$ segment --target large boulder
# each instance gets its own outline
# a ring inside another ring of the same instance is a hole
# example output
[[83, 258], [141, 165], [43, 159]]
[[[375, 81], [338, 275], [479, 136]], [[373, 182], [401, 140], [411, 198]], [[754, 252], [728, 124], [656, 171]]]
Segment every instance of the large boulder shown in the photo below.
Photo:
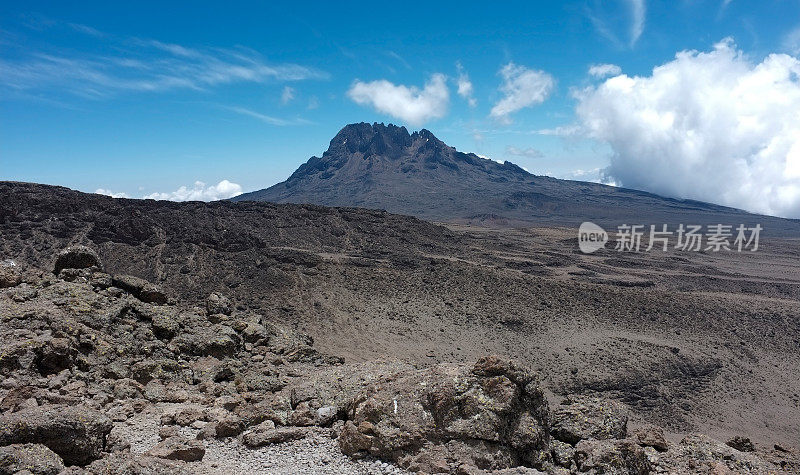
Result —
[[128, 292], [143, 302], [161, 305], [165, 304], [167, 300], [166, 294], [157, 286], [143, 279], [129, 275], [115, 275], [112, 279], [113, 285]]
[[45, 445], [60, 456], [68, 465], [83, 465], [101, 457], [106, 442], [106, 438], [113, 427], [112, 421], [100, 412], [84, 407], [76, 406], [50, 405], [25, 409], [0, 417], [0, 446], [14, 444], [32, 443]]
[[4, 288], [13, 287], [20, 284], [22, 280], [20, 273], [19, 268], [13, 260], [5, 260], [0, 263], [0, 288]]
[[243, 435], [243, 443], [250, 448], [256, 448], [268, 445], [282, 443], [307, 437], [310, 433], [308, 429], [297, 427], [282, 427], [276, 428], [272, 421], [265, 421]]
[[170, 345], [180, 353], [189, 354], [197, 356], [212, 356], [218, 358], [231, 357], [239, 351], [241, 344], [241, 338], [233, 329], [228, 326], [220, 324], [200, 326], [191, 328], [174, 338]]
[[202, 460], [205, 454], [205, 447], [202, 441], [184, 438], [180, 436], [172, 436], [162, 441], [146, 452], [146, 455], [172, 460], [180, 460], [189, 462]]
[[440, 365], [427, 369], [400, 373], [384, 383], [370, 386], [349, 404], [348, 419], [339, 437], [339, 445], [343, 452], [352, 456], [370, 455], [398, 463], [402, 467], [417, 471], [435, 472], [447, 467], [454, 470], [459, 465], [485, 470], [510, 468], [522, 464], [539, 467], [550, 458], [547, 415], [549, 410], [542, 390], [534, 376], [508, 361], [495, 356], [481, 358], [474, 366]]
[[226, 297], [217, 293], [211, 293], [206, 300], [206, 309], [208, 315], [213, 315], [220, 314], [228, 316], [231, 315], [233, 308], [231, 301]]
[[102, 265], [100, 260], [96, 252], [90, 248], [82, 245], [76, 245], [61, 251], [57, 257], [53, 271], [57, 275], [64, 269], [82, 269], [94, 267], [101, 269]]
[[582, 396], [568, 396], [553, 410], [550, 429], [552, 436], [557, 439], [573, 445], [584, 439], [622, 439], [626, 437], [628, 416], [625, 408], [622, 404], [612, 401], [594, 397]]
[[38, 475], [55, 475], [62, 471], [65, 467], [63, 462], [60, 457], [46, 446], [39, 444], [14, 444], [0, 447], [0, 475], [8, 475], [26, 472]]
[[651, 466], [646, 453], [638, 444], [631, 440], [582, 440], [575, 446], [575, 459], [579, 472], [584, 472], [596, 474], [645, 475], [650, 474]]

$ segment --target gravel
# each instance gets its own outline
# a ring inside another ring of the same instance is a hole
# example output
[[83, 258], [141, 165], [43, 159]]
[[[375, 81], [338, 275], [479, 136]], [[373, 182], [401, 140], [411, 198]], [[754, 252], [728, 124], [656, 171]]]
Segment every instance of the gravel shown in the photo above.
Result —
[[[236, 438], [205, 440], [206, 452], [202, 461], [190, 463], [192, 471], [199, 474], [262, 473], [292, 475], [296, 474], [365, 475], [397, 475], [409, 473], [392, 464], [373, 459], [353, 460], [341, 453], [335, 439], [331, 439], [329, 429], [318, 428], [312, 431], [308, 438], [252, 449], [247, 448]], [[158, 408], [150, 409], [123, 422], [117, 423], [114, 431], [129, 441], [131, 445], [131, 453], [138, 454], [144, 453], [159, 442], [159, 412], [170, 405], [160, 404]], [[187, 437], [195, 437], [199, 430], [189, 427], [181, 427], [180, 434]]]

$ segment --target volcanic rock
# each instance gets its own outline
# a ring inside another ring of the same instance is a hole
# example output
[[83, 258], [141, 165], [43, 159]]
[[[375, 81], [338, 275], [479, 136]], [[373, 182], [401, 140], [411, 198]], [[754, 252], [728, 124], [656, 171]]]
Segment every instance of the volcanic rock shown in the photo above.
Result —
[[625, 438], [627, 431], [627, 412], [623, 406], [615, 401], [605, 400], [599, 398], [573, 395], [565, 399], [553, 411], [550, 430], [554, 438], [574, 445], [584, 439], [620, 439]]
[[106, 437], [113, 427], [111, 420], [100, 412], [83, 407], [50, 405], [41, 407], [26, 409], [13, 413], [0, 416], [0, 446], [4, 445], [32, 443], [45, 445], [60, 456], [68, 465], [84, 465], [102, 456], [102, 452], [106, 443]]
[[53, 271], [57, 276], [63, 269], [82, 269], [94, 267], [101, 269], [102, 265], [96, 252], [87, 246], [78, 245], [67, 248], [58, 254]]
[[399, 374], [384, 384], [371, 386], [352, 401], [348, 410], [348, 421], [340, 436], [340, 446], [347, 455], [358, 456], [363, 453], [394, 461], [406, 468], [425, 471], [439, 470], [449, 460], [456, 460], [481, 469], [503, 469], [525, 463], [539, 466], [550, 458], [547, 419], [547, 403], [534, 375], [501, 358], [491, 356], [480, 359], [472, 368], [449, 365], [439, 365], [428, 369]]
[[203, 443], [195, 439], [189, 439], [178, 436], [173, 436], [163, 440], [154, 447], [147, 451], [146, 455], [172, 460], [180, 460], [188, 462], [198, 461], [202, 459], [205, 454], [205, 447]]
[[62, 471], [65, 467], [63, 462], [60, 457], [46, 446], [41, 444], [13, 444], [4, 447], [0, 447], [0, 475], [9, 475], [26, 472], [38, 475], [55, 475]]
[[113, 276], [112, 281], [113, 285], [130, 293], [143, 302], [152, 303], [159, 305], [166, 303], [167, 299], [166, 296], [158, 286], [138, 277], [123, 274]]

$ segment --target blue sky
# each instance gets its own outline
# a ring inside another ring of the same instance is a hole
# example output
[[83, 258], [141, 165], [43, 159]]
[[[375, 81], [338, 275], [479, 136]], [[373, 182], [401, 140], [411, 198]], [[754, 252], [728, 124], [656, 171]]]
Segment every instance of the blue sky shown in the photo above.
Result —
[[[632, 129], [624, 138], [597, 125], [605, 108], [630, 102], [634, 115], [653, 109], [662, 117], [694, 117], [708, 105], [705, 101], [680, 110], [662, 110], [654, 98], [676, 93], [674, 83], [704, 82], [705, 65], [726, 77], [751, 77], [771, 54], [795, 60], [800, 52], [800, 1], [602, 1], [586, 0], [575, 2], [505, 2], [501, 5], [454, 2], [395, 3], [321, 2], [313, 6], [275, 2], [207, 4], [200, 2], [4, 2], [0, 8], [0, 178], [63, 185], [85, 191], [102, 189], [136, 198], [159, 193], [168, 198], [183, 185], [191, 193], [197, 180], [211, 186], [225, 179], [247, 192], [280, 182], [312, 155], [320, 155], [336, 132], [347, 123], [363, 121], [405, 124], [411, 129], [424, 127], [458, 149], [516, 163], [537, 174], [606, 181], [672, 195], [740, 205], [748, 201], [713, 189], [698, 194], [680, 175], [666, 184], [647, 174], [658, 150], [671, 147], [669, 142], [639, 143], [650, 132], [622, 121], [629, 111], [619, 110], [615, 130]], [[790, 153], [797, 140], [794, 129], [764, 133], [746, 146], [754, 149], [787, 137], [782, 155], [784, 188], [772, 190], [756, 210], [786, 216], [800, 211], [800, 194]], [[700, 159], [710, 167], [725, 159], [750, 167], [758, 153], [740, 157], [713, 157], [715, 126], [704, 123], [687, 130], [672, 126], [683, 142], [701, 132], [707, 137]], [[773, 89], [792, 96], [797, 82], [794, 62], [780, 65], [788, 73]], [[743, 118], [754, 114], [747, 106], [760, 88], [737, 95]], [[691, 68], [682, 70], [677, 52], [696, 50]], [[653, 67], [674, 65], [678, 76], [655, 75]], [[644, 80], [621, 88], [612, 79], [620, 75]]]

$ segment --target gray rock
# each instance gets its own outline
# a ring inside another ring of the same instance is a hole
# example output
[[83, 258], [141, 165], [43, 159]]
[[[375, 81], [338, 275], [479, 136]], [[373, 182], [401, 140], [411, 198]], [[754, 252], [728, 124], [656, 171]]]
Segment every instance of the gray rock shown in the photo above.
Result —
[[550, 432], [557, 439], [574, 445], [582, 439], [621, 439], [626, 437], [628, 416], [625, 407], [617, 402], [593, 397], [581, 396], [570, 396], [552, 411]]
[[128, 292], [143, 302], [161, 305], [166, 303], [167, 299], [163, 291], [157, 286], [143, 279], [129, 275], [115, 275], [112, 279], [113, 285]]
[[205, 446], [201, 441], [194, 439], [189, 439], [178, 436], [173, 436], [162, 441], [146, 452], [146, 455], [172, 460], [180, 460], [189, 462], [202, 460], [205, 454]]
[[649, 425], [635, 430], [632, 438], [640, 445], [647, 447], [652, 447], [658, 451], [662, 452], [668, 450], [669, 446], [667, 442], [662, 429], [656, 426]]
[[666, 452], [658, 454], [658, 470], [662, 473], [697, 473], [697, 467], [707, 467], [708, 473], [719, 473], [754, 474], [781, 473], [774, 464], [768, 462], [758, 457], [753, 453], [743, 452], [703, 435], [691, 435], [686, 437], [678, 444]]
[[304, 438], [309, 435], [308, 429], [297, 427], [274, 428], [274, 423], [269, 422], [263, 423], [244, 435], [242, 440], [247, 447], [254, 448], [296, 440]]
[[648, 475], [652, 469], [644, 450], [632, 440], [582, 440], [575, 446], [575, 460], [579, 471], [598, 474], [641, 475]]
[[336, 420], [338, 413], [338, 408], [334, 406], [326, 406], [319, 408], [316, 412], [316, 424], [323, 427], [327, 426], [331, 424]]
[[113, 426], [112, 421], [103, 414], [88, 408], [76, 406], [51, 405], [27, 409], [0, 417], [0, 445], [27, 443], [43, 444], [62, 457], [65, 463], [72, 465], [83, 465], [102, 456], [102, 452], [106, 444], [106, 438]]
[[5, 288], [17, 286], [21, 283], [21, 277], [19, 269], [15, 262], [10, 260], [7, 260], [0, 263], [0, 288]]
[[0, 447], [0, 475], [9, 475], [21, 472], [25, 470], [31, 473], [39, 475], [55, 475], [65, 468], [64, 464], [61, 458], [46, 446], [41, 444], [32, 444], [14, 444], [3, 447]]
[[233, 329], [225, 325], [219, 324], [207, 326], [200, 326], [188, 329], [188, 331], [179, 335], [169, 344], [181, 353], [186, 353], [197, 356], [213, 356], [217, 358], [221, 358], [233, 356], [239, 349], [241, 345], [241, 338]]
[[230, 299], [217, 293], [211, 293], [206, 300], [206, 308], [208, 315], [222, 314], [227, 316], [231, 315], [233, 307]]
[[403, 372], [383, 383], [370, 386], [350, 403], [348, 419], [338, 439], [342, 452], [355, 457], [370, 455], [397, 462], [401, 466], [413, 471], [434, 472], [444, 470], [452, 471], [462, 464], [483, 469], [502, 469], [524, 464], [539, 466], [550, 458], [546, 400], [533, 375], [511, 362], [496, 356], [483, 357], [472, 367], [443, 364], [423, 370]]

